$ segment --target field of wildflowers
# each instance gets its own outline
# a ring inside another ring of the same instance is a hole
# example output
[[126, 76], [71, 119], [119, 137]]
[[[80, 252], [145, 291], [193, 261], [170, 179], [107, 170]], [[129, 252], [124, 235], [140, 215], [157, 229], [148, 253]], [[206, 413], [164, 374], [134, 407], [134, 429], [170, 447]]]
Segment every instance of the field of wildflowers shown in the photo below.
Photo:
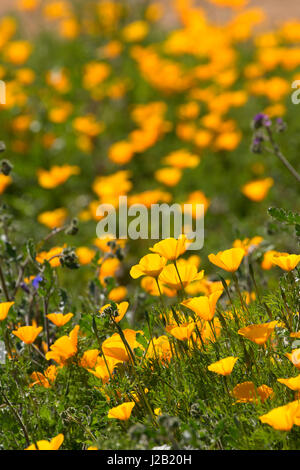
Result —
[[[172, 0], [179, 26], [165, 28], [163, 3], [153, 0], [18, 0], [13, 14], [0, 17], [0, 153], [0, 450], [83, 450], [128, 449], [275, 450], [300, 449], [300, 215], [299, 211], [300, 91], [300, 19], [292, 19], [271, 29], [264, 30], [265, 13], [246, 0], [205, 0], [217, 9], [229, 8], [230, 20], [216, 26], [192, 0]], [[99, 204], [110, 204], [118, 209], [119, 196], [127, 196], [128, 205], [141, 204], [149, 209], [155, 204], [190, 204], [192, 209], [203, 203], [205, 215], [205, 236], [202, 250], [188, 250], [191, 242], [184, 234], [159, 240], [124, 239], [108, 232], [100, 238], [96, 233]], [[36, 25], [32, 34], [26, 26], [29, 20]]]

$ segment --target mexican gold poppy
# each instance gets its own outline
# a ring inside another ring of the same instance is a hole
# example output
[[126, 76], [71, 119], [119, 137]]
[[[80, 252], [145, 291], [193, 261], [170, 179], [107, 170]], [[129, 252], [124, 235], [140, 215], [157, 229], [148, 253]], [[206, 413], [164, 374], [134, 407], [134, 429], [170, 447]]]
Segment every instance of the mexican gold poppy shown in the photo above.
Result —
[[114, 358], [109, 356], [105, 356], [105, 360], [103, 356], [99, 357], [98, 357], [95, 365], [93, 369], [89, 368], [88, 371], [98, 378], [102, 380], [103, 384], [109, 381], [111, 375], [112, 375], [114, 370], [117, 365], [118, 364], [122, 362], [120, 359]]
[[126, 402], [109, 410], [108, 414], [108, 418], [118, 419], [124, 421], [126, 421], [130, 418], [132, 410], [135, 406], [135, 402]]
[[64, 436], [63, 434], [59, 434], [50, 441], [45, 440], [41, 440], [36, 442], [36, 444], [32, 444], [24, 450], [58, 450], [62, 444], [64, 440]]
[[267, 178], [265, 179], [252, 181], [246, 184], [242, 187], [242, 191], [245, 196], [251, 200], [255, 202], [259, 202], [266, 198], [267, 195], [269, 190], [273, 185], [275, 181], [271, 178]]
[[57, 374], [57, 370], [56, 366], [52, 365], [51, 365], [43, 372], [45, 373], [35, 372], [31, 373], [31, 378], [34, 382], [30, 384], [30, 387], [37, 385], [43, 386], [45, 388], [50, 388], [51, 386], [54, 382], [56, 378]]
[[235, 272], [239, 267], [245, 255], [244, 249], [240, 248], [232, 248], [218, 253], [217, 255], [211, 254], [208, 257], [210, 262], [223, 269], [229, 272]]
[[39, 185], [47, 189], [51, 189], [56, 187], [62, 184], [68, 180], [70, 176], [74, 175], [78, 175], [80, 172], [80, 168], [77, 166], [64, 165], [60, 166], [53, 166], [49, 171], [42, 169], [38, 169], [37, 173]]
[[[130, 357], [128, 352], [119, 334], [115, 332], [113, 335], [105, 340], [102, 345], [103, 354], [107, 357], [108, 356], [118, 359], [122, 361], [128, 361]], [[136, 337], [138, 332], [130, 329], [122, 330], [126, 340], [132, 351], [136, 348], [142, 348], [141, 344], [137, 342]]]
[[300, 348], [293, 350], [292, 353], [286, 353], [286, 357], [294, 364], [297, 369], [300, 369]]
[[0, 305], [0, 321], [1, 321], [5, 320], [12, 305], [14, 305], [14, 302], [1, 302]]
[[294, 269], [299, 264], [300, 260], [300, 255], [292, 254], [287, 254], [285, 255], [278, 255], [280, 256], [274, 255], [272, 258], [272, 263], [278, 266], [282, 269], [286, 271], [290, 271]]
[[66, 209], [62, 208], [60, 208], [53, 211], [47, 211], [40, 214], [39, 213], [38, 220], [39, 222], [44, 225], [51, 229], [53, 229], [57, 227], [61, 227], [64, 223], [67, 217], [67, 213]]
[[91, 368], [91, 369], [95, 367], [99, 354], [99, 350], [97, 349], [93, 349], [85, 351], [82, 357], [79, 362], [80, 366], [88, 369]]
[[224, 376], [230, 375], [236, 362], [238, 359], [238, 357], [235, 357], [229, 356], [214, 363], [208, 366], [208, 370]]
[[73, 316], [73, 314], [71, 313], [65, 314], [65, 315], [61, 313], [50, 313], [52, 314], [47, 314], [47, 318], [58, 327], [63, 326], [70, 321], [70, 320]]
[[224, 290], [220, 290], [215, 292], [208, 296], [203, 296], [191, 298], [183, 301], [181, 304], [189, 308], [195, 313], [202, 319], [207, 321], [211, 320], [214, 316], [217, 302], [219, 298], [222, 294]]
[[185, 235], [181, 235], [178, 239], [172, 238], [168, 238], [161, 241], [156, 244], [149, 250], [160, 255], [168, 260], [175, 260], [186, 251], [188, 240]]
[[177, 270], [174, 264], [167, 265], [162, 271], [158, 278], [161, 283], [165, 284], [172, 289], [178, 290], [185, 287], [193, 281], [202, 279], [205, 271], [198, 272], [196, 266], [181, 258], [177, 263]]
[[182, 341], [183, 340], [187, 340], [190, 338], [195, 327], [195, 323], [193, 322], [188, 322], [190, 323], [185, 323], [178, 326], [179, 325], [172, 325], [166, 326], [166, 331], [168, 332], [177, 339]]
[[166, 335], [162, 335], [157, 338], [153, 338], [151, 341], [147, 351], [146, 356], [147, 358], [154, 359], [154, 358], [159, 359], [163, 362], [168, 362], [171, 360], [172, 356], [172, 351], [169, 339]]
[[[128, 302], [121, 302], [120, 304], [116, 304], [117, 308], [117, 313], [119, 314], [114, 317], [114, 321], [117, 323], [119, 323], [125, 315], [127, 311], [129, 304]], [[106, 308], [110, 307], [110, 304], [106, 304], [100, 309], [100, 313], [103, 313]]]
[[258, 387], [255, 387], [254, 382], [248, 381], [250, 382], [244, 382], [239, 384], [234, 387], [232, 394], [237, 399], [237, 403], [257, 402], [260, 400], [263, 402], [269, 397], [273, 394], [273, 390], [266, 385], [262, 385]]
[[277, 379], [277, 381], [285, 385], [289, 388], [294, 391], [300, 391], [300, 375], [298, 375], [298, 376], [286, 379], [282, 378]]
[[162, 257], [158, 254], [148, 254], [140, 259], [139, 263], [131, 267], [130, 273], [131, 277], [135, 279], [141, 276], [145, 275], [157, 278], [161, 272], [166, 264], [167, 260], [166, 258]]
[[78, 337], [79, 325], [76, 325], [72, 331], [70, 332], [69, 336], [63, 336], [57, 339], [54, 344], [50, 346], [50, 351], [46, 353], [46, 359], [48, 360], [52, 359], [60, 365], [64, 365], [66, 361], [77, 353], [77, 341]]
[[295, 423], [295, 419], [299, 416], [300, 406], [300, 401], [295, 401], [283, 406], [278, 407], [272, 410], [268, 413], [264, 415], [259, 417], [260, 421], [264, 423], [268, 424], [277, 430], [286, 431], [292, 430], [291, 429]]
[[171, 187], [176, 186], [179, 182], [182, 176], [182, 171], [177, 168], [161, 168], [155, 172], [155, 179], [159, 182]]
[[244, 327], [238, 330], [238, 334], [245, 337], [255, 343], [259, 345], [265, 344], [273, 332], [278, 323], [276, 320], [274, 321], [261, 324], [255, 324]]
[[16, 330], [13, 330], [12, 333], [16, 336], [22, 341], [26, 344], [32, 344], [43, 329], [42, 327], [30, 326], [22, 326], [24, 327], [20, 327]]

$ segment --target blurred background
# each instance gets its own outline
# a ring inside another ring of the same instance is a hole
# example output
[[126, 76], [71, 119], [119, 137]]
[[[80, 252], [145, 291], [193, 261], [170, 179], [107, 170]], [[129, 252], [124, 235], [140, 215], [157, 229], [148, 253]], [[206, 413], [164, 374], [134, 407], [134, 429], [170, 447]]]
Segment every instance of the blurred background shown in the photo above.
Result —
[[[264, 23], [263, 28], [276, 25], [285, 20], [300, 18], [300, 0], [249, 0], [247, 6], [252, 7], [259, 7], [264, 9], [266, 14], [266, 20]], [[205, 10], [212, 21], [221, 22], [228, 20], [232, 13], [232, 10], [226, 7], [220, 8], [210, 3], [209, 0], [196, 0], [195, 5], [201, 6]], [[164, 23], [168, 26], [172, 26], [178, 22], [173, 8], [172, 7], [172, 0], [158, 0], [165, 8], [165, 12]], [[0, 14], [5, 14], [12, 11], [18, 4], [18, 0], [1, 0], [0, 5]], [[132, 0], [132, 3], [139, 3], [139, 0]], [[87, 0], [81, 0], [82, 4], [86, 4]]]

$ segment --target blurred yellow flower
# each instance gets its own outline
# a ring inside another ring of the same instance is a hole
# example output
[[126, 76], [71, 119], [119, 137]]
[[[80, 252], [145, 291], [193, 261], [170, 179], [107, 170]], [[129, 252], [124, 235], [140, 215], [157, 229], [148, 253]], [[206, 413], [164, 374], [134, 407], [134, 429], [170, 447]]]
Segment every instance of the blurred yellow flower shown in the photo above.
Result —
[[51, 229], [53, 229], [57, 227], [61, 227], [64, 223], [67, 217], [67, 210], [63, 208], [61, 208], [51, 211], [47, 211], [40, 214], [39, 213], [38, 220], [39, 222], [44, 225]]
[[266, 198], [267, 195], [269, 190], [273, 185], [275, 181], [271, 178], [267, 178], [265, 179], [252, 181], [246, 184], [242, 187], [242, 190], [243, 194], [251, 200], [257, 202], [259, 202]]

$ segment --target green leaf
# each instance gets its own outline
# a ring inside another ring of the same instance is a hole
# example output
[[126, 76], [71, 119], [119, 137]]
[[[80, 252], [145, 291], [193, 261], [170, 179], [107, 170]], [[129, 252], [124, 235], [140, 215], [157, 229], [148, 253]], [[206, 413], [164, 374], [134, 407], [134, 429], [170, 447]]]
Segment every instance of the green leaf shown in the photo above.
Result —
[[286, 210], [282, 208], [276, 208], [272, 207], [274, 208], [269, 208], [268, 212], [270, 216], [279, 222], [289, 225], [293, 225], [300, 224], [300, 214], [295, 213], [291, 211]]

